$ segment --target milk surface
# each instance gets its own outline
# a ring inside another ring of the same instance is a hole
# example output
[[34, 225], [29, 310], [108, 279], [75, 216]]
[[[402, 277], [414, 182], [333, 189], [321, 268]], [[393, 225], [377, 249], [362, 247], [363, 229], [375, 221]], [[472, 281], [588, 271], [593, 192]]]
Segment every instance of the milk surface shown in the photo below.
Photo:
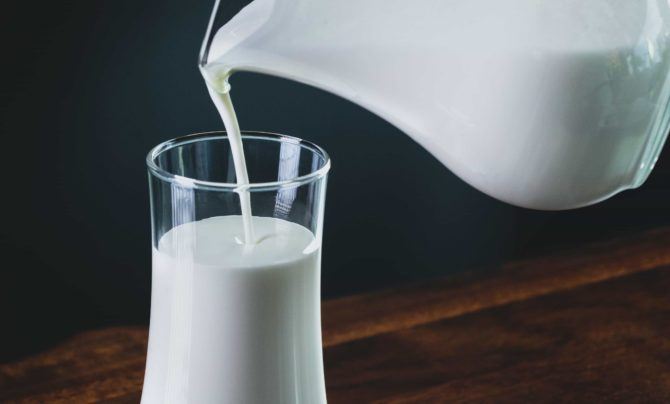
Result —
[[595, 203], [623, 189], [640, 185], [650, 172], [668, 130], [667, 100], [670, 96], [669, 65], [670, 5], [661, 1], [601, 0], [572, 0], [550, 1], [526, 0], [423, 0], [417, 1], [375, 0], [255, 0], [223, 27], [217, 27], [204, 70], [212, 86], [221, 87], [223, 78], [238, 70], [253, 71], [285, 77], [322, 88], [357, 103], [384, 118], [415, 139], [456, 174], [481, 191], [512, 204], [539, 209], [566, 209]]
[[309, 230], [299, 225], [279, 219], [262, 217], [251, 218], [258, 241], [252, 245], [244, 243], [244, 225], [241, 216], [221, 216], [185, 224], [173, 228], [162, 237], [153, 253], [151, 320], [146, 373], [142, 398], [142, 404], [163, 403], [325, 403], [320, 326], [320, 243]]

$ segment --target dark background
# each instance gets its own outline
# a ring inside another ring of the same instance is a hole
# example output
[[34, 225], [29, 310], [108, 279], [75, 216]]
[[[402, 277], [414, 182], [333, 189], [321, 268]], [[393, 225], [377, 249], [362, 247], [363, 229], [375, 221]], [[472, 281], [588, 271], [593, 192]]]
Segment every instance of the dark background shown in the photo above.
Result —
[[[0, 360], [14, 359], [46, 347], [79, 330], [114, 324], [142, 324], [148, 322], [150, 279], [149, 206], [144, 160], [146, 152], [158, 142], [189, 133], [223, 128], [196, 67], [196, 57], [211, 8], [210, 0], [82, 1], [27, 3], [3, 6], [0, 28], [3, 55], [0, 118], [2, 167], [1, 186]], [[663, 155], [650, 179], [641, 189], [626, 192], [596, 206], [568, 212], [538, 212], [511, 207], [485, 196], [458, 179], [409, 138], [374, 115], [346, 101], [313, 88], [272, 77], [238, 73], [232, 80], [233, 94], [242, 128], [274, 131], [309, 139], [323, 146], [333, 157], [324, 233], [323, 294], [328, 298], [471, 269], [489, 270], [505, 260], [546, 252], [670, 223], [670, 162]]]

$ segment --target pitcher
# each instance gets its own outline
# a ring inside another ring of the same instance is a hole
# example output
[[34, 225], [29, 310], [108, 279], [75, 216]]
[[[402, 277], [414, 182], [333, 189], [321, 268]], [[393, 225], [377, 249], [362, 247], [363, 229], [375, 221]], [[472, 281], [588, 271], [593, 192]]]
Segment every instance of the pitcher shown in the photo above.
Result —
[[226, 23], [216, 3], [199, 62], [210, 83], [223, 86], [230, 73], [242, 70], [276, 75], [309, 84], [353, 101], [399, 127], [465, 181], [486, 194], [515, 205], [538, 209], [569, 209], [596, 203], [622, 190], [641, 186], [652, 169], [668, 133], [670, 5], [661, 0], [566, 0], [541, 2], [536, 0], [422, 0], [409, 2], [393, 0], [254, 0]]

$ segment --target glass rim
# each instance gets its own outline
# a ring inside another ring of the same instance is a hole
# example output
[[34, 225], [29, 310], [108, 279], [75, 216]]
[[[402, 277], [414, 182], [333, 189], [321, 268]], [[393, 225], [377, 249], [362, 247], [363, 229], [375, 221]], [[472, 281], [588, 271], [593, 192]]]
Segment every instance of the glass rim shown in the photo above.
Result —
[[158, 166], [154, 161], [160, 154], [176, 147], [205, 140], [220, 139], [228, 139], [227, 131], [209, 131], [195, 133], [175, 138], [162, 142], [151, 149], [146, 156], [146, 164], [151, 174], [167, 182], [174, 183], [182, 187], [204, 189], [218, 191], [246, 192], [275, 190], [283, 188], [293, 188], [314, 182], [326, 176], [330, 169], [331, 163], [329, 155], [323, 148], [312, 142], [295, 137], [271, 132], [259, 131], [241, 131], [242, 139], [253, 139], [295, 144], [308, 149], [324, 158], [324, 164], [318, 169], [307, 174], [290, 179], [278, 181], [252, 183], [244, 185], [233, 183], [206, 181], [174, 174]]

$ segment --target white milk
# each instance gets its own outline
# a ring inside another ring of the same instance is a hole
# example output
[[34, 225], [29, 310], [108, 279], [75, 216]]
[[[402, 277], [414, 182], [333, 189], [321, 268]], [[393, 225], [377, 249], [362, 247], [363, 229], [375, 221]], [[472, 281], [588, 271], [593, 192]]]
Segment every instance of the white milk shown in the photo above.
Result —
[[640, 185], [651, 170], [668, 130], [667, 102], [670, 97], [669, 64], [670, 5], [661, 1], [601, 0], [450, 0], [401, 1], [397, 0], [255, 0], [224, 26], [215, 28], [204, 71], [211, 86], [222, 87], [222, 79], [238, 69], [281, 76], [314, 85], [360, 104], [403, 130], [464, 180], [484, 192], [511, 204], [540, 209], [566, 209], [594, 203], [624, 189]]
[[163, 403], [325, 403], [320, 328], [320, 245], [311, 232], [302, 226], [279, 219], [259, 217], [253, 217], [253, 225], [258, 241], [255, 245], [243, 244], [243, 222], [238, 215], [211, 218], [178, 226], [166, 233], [153, 253], [151, 322], [146, 374], [142, 396], [142, 404]]
[[[229, 92], [230, 87], [227, 83], [227, 78], [223, 80], [224, 88], [215, 88], [208, 84], [207, 87], [215, 106], [219, 112], [225, 126], [229, 141], [238, 185], [243, 186], [249, 184], [249, 180], [240, 129]], [[238, 193], [240, 200], [241, 213], [244, 229], [243, 239], [245, 244], [252, 244], [257, 241], [255, 235], [252, 223], [251, 195], [247, 190], [243, 190]]]

